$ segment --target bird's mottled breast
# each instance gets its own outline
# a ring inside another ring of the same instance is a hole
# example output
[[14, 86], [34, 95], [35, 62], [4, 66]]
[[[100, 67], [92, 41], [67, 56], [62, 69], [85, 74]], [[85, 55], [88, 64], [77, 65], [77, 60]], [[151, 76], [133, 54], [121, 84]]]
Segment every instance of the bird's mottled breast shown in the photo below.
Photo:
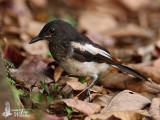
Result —
[[72, 49], [69, 43], [67, 42], [69, 41], [55, 41], [57, 42], [52, 41], [50, 42], [49, 43], [49, 49], [51, 53], [53, 58], [54, 58], [57, 63], [61, 63], [61, 62], [65, 61], [66, 58], [71, 56], [73, 50]]

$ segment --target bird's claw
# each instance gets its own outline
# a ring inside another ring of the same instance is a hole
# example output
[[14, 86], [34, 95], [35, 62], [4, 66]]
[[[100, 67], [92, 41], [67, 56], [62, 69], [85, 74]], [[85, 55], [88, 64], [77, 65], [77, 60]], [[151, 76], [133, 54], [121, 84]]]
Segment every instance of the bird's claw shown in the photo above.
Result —
[[89, 98], [89, 102], [91, 102], [90, 93], [90, 86], [85, 92], [85, 94], [83, 98], [84, 101], [87, 97]]

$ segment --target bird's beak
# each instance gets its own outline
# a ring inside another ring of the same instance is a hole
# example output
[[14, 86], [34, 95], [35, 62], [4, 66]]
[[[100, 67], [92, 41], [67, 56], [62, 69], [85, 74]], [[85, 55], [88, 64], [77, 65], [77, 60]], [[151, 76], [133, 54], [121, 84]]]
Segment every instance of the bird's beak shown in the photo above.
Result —
[[30, 44], [34, 43], [40, 40], [41, 40], [43, 39], [38, 36], [36, 36], [36, 37], [32, 39], [29, 43]]

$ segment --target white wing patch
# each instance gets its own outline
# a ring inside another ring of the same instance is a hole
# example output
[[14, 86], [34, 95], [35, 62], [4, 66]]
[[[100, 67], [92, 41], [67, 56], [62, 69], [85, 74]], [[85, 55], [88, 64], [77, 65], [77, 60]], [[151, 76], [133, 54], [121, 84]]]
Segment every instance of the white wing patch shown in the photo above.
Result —
[[83, 52], [86, 51], [87, 51], [92, 54], [95, 55], [99, 54], [108, 58], [111, 59], [111, 58], [110, 54], [105, 51], [95, 47], [90, 44], [87, 44], [83, 45], [79, 43], [73, 42], [71, 42], [71, 45], [75, 48], [81, 49], [79, 50]]
[[110, 54], [103, 50], [100, 50], [99, 54], [103, 56], [107, 57], [111, 59], [111, 58]]
[[100, 51], [101, 50], [89, 44], [85, 44], [84, 46], [85, 50], [94, 55], [98, 54]]

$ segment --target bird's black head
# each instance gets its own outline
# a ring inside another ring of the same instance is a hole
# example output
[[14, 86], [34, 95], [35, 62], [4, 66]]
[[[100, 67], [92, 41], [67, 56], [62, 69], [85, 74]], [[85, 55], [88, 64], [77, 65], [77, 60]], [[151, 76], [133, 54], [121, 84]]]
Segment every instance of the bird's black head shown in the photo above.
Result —
[[73, 36], [77, 34], [77, 30], [69, 24], [68, 23], [61, 20], [56, 20], [52, 21], [48, 23], [43, 27], [38, 36], [37, 36], [28, 43], [31, 44], [40, 40], [49, 40], [49, 41], [53, 40], [57, 38], [61, 38], [64, 39], [62, 38]]

